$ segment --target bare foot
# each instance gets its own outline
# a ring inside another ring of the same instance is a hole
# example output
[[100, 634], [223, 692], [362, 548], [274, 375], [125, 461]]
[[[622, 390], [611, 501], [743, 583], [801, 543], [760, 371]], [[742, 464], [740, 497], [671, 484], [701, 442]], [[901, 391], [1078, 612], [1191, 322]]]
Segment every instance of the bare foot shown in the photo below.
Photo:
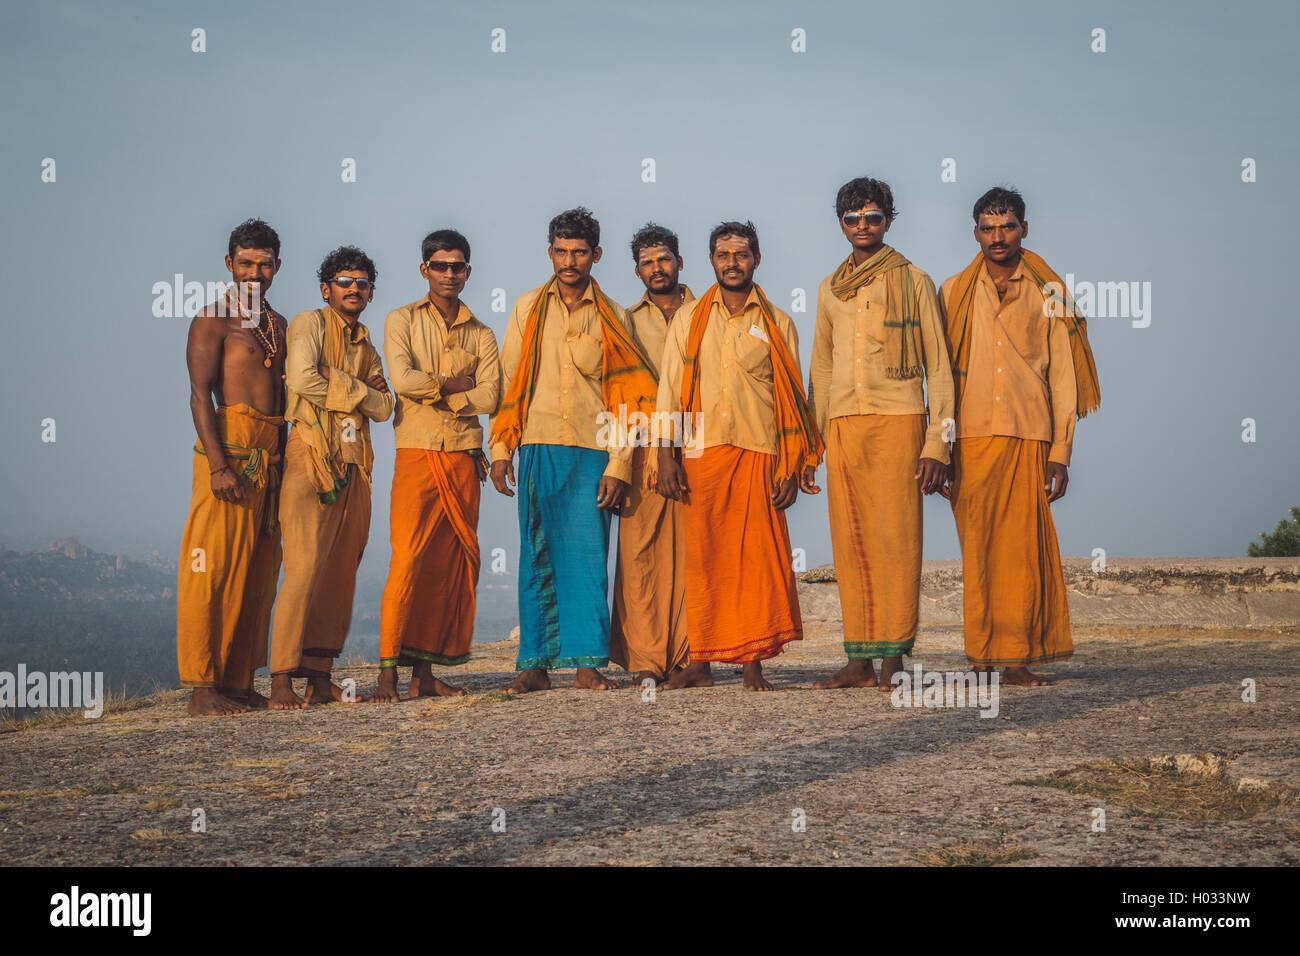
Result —
[[882, 658], [878, 686], [881, 691], [892, 692], [894, 686], [893, 677], [904, 670], [901, 654]]
[[829, 677], [816, 681], [813, 685], [815, 689], [828, 689], [877, 686], [877, 679], [873, 662], [869, 660], [849, 660], [847, 664], [834, 674]]
[[395, 667], [380, 667], [377, 688], [373, 695], [367, 698], [367, 702], [393, 703], [401, 701], [397, 689], [397, 671]]
[[666, 690], [672, 690], [693, 687], [710, 687], [714, 685], [709, 662], [694, 662], [683, 668], [674, 672], [662, 686]]
[[269, 702], [267, 698], [254, 690], [250, 690], [247, 695], [242, 701], [249, 709], [265, 709], [269, 707]]
[[226, 697], [213, 688], [193, 688], [188, 710], [190, 716], [207, 715], [228, 715], [246, 712], [249, 708], [243, 704]]
[[601, 675], [597, 669], [590, 667], [578, 667], [575, 673], [572, 686], [576, 689], [582, 689], [603, 690], [616, 689], [620, 686], [618, 682]]
[[271, 693], [269, 700], [270, 709], [282, 710], [291, 709], [302, 709], [305, 705], [303, 699], [297, 696], [292, 687], [292, 678], [286, 675], [273, 675]]
[[775, 687], [762, 677], [761, 663], [757, 662], [743, 664], [743, 686], [745, 690], [766, 691], [772, 691]]
[[551, 686], [548, 673], [544, 668], [531, 668], [520, 671], [514, 680], [504, 692], [508, 694], [519, 694], [537, 691], [549, 690]]
[[1012, 685], [1021, 686], [1046, 686], [1053, 683], [1047, 676], [1031, 673], [1026, 666], [1006, 667], [1000, 675], [1001, 682]]
[[355, 695], [350, 700], [346, 698], [344, 690], [328, 678], [313, 677], [308, 679], [308, 684], [303, 698], [306, 706], [325, 704], [336, 702], [347, 703], [357, 703]]
[[447, 684], [429, 673], [414, 673], [405, 696], [409, 698], [436, 696], [454, 697], [465, 696], [468, 692], [462, 688]]

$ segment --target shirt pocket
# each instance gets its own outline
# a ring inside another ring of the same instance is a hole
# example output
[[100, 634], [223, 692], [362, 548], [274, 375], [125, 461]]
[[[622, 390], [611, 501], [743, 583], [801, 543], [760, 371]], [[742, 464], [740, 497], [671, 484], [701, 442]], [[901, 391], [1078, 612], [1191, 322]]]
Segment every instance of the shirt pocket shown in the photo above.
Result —
[[603, 350], [601, 341], [597, 337], [581, 332], [570, 332], [566, 339], [566, 345], [570, 359], [579, 372], [586, 378], [597, 380], [601, 377], [603, 361]]
[[451, 346], [442, 353], [440, 369], [441, 374], [448, 377], [458, 377], [472, 373], [476, 370], [479, 356], [458, 346]]
[[738, 334], [735, 349], [737, 361], [748, 374], [763, 382], [769, 383], [773, 381], [773, 368], [771, 358], [771, 347], [767, 341], [746, 331]]

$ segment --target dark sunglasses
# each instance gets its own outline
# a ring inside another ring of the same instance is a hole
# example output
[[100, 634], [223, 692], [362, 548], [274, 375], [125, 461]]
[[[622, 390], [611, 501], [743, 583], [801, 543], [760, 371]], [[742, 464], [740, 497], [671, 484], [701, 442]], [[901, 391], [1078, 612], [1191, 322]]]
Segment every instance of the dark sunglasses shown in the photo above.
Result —
[[337, 276], [331, 281], [335, 284], [344, 289], [350, 288], [355, 284], [359, 290], [367, 290], [372, 284], [370, 278], [357, 278], [345, 276]]
[[450, 272], [452, 275], [457, 277], [465, 275], [470, 265], [463, 261], [428, 260], [426, 263], [427, 268], [438, 273], [445, 273]]
[[886, 220], [885, 214], [880, 211], [873, 210], [865, 213], [853, 212], [846, 212], [842, 218], [844, 225], [850, 228], [854, 228], [858, 226], [861, 221], [865, 220], [867, 224], [874, 226], [883, 225]]

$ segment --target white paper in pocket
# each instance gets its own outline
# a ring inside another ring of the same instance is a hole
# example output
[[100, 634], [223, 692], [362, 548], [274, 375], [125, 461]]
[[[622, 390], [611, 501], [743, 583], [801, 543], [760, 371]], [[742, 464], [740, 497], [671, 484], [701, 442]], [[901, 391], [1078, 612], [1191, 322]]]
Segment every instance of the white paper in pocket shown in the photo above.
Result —
[[748, 331], [750, 335], [759, 339], [766, 343], [770, 344], [768, 337], [764, 330], [758, 325], [752, 325]]

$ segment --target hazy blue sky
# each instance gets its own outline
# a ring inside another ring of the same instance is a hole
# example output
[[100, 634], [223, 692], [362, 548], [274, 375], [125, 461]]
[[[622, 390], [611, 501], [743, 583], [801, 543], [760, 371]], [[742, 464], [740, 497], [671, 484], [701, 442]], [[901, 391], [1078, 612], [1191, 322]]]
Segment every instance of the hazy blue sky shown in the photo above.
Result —
[[[155, 281], [222, 279], [227, 233], [246, 216], [265, 217], [281, 234], [284, 266], [267, 298], [289, 317], [319, 302], [314, 270], [330, 248], [353, 242], [379, 264], [378, 296], [363, 318], [381, 340], [385, 313], [422, 295], [418, 242], [429, 229], [454, 225], [471, 238], [474, 272], [465, 300], [501, 337], [508, 314], [489, 310], [494, 286], [513, 298], [546, 279], [545, 226], [554, 212], [584, 203], [601, 219], [605, 257], [594, 274], [619, 302], [640, 297], [627, 246], [632, 231], [651, 217], [681, 234], [688, 282], [707, 287], [706, 232], [720, 219], [752, 218], [763, 241], [759, 283], [788, 312], [794, 288], [808, 291], [808, 311], [794, 313], [806, 373], [817, 284], [847, 253], [832, 212], [836, 187], [857, 174], [890, 181], [900, 212], [889, 241], [940, 283], [974, 255], [969, 207], [990, 184], [1014, 183], [1027, 197], [1031, 247], [1078, 280], [1151, 282], [1150, 327], [1103, 317], [1089, 323], [1104, 396], [1100, 412], [1079, 424], [1068, 496], [1053, 508], [1064, 554], [1233, 555], [1300, 501], [1295, 316], [1285, 290], [1295, 271], [1290, 223], [1297, 212], [1297, 4], [793, 3], [649, 3], [91, 4], [53, 1], [10, 8], [0, 42], [3, 100], [4, 339], [0, 543], [25, 548], [71, 533], [99, 551], [176, 551], [189, 497], [191, 426], [184, 352], [188, 320], [151, 315]], [[386, 565], [392, 426], [377, 425], [374, 512], [368, 568]], [[792, 538], [814, 564], [830, 560], [825, 496], [801, 499], [791, 513]], [[482, 546], [517, 552], [515, 507], [486, 488]], [[926, 558], [958, 556], [951, 512], [937, 496], [926, 503]], [[342, 158], [357, 159], [358, 182], [340, 182]], [[1242, 183], [1242, 158], [1257, 160], [1258, 182]], [[956, 159], [957, 182], [940, 182], [940, 162]], [[41, 443], [41, 421], [57, 420], [57, 442]], [[194, 27], [206, 29], [207, 53], [190, 51]], [[490, 52], [491, 30], [506, 30], [506, 53]], [[1106, 53], [1090, 52], [1094, 27], [1106, 29]], [[57, 182], [40, 181], [44, 157], [56, 159]], [[1242, 443], [1243, 418], [1257, 420], [1257, 442]], [[645, 157], [656, 159], [657, 182], [640, 181]], [[806, 53], [791, 52], [794, 29], [806, 30]]]

